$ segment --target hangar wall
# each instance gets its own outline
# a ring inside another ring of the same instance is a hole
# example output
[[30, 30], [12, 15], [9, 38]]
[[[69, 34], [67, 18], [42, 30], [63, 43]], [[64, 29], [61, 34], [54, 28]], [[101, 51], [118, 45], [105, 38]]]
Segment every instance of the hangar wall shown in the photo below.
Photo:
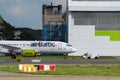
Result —
[[120, 56], [120, 49], [119, 51], [120, 45], [120, 41], [110, 41], [110, 36], [95, 36], [95, 24], [89, 25], [88, 25], [83, 24], [85, 25], [78, 24], [80, 25], [75, 25], [75, 17], [74, 13], [77, 12], [86, 12], [90, 11], [99, 12], [105, 11], [107, 12], [111, 11], [114, 12], [119, 12], [120, 10], [120, 1], [111, 1], [113, 2], [109, 1], [108, 2], [106, 1], [101, 2], [103, 1], [96, 2], [98, 1], [90, 1], [92, 2], [86, 1], [76, 1], [68, 0], [68, 32], [69, 30], [68, 35], [68, 42], [74, 46], [76, 49], [77, 47], [77, 52], [70, 54], [68, 55], [80, 56], [78, 55], [83, 55], [84, 53], [99, 54], [101, 56]]
[[116, 30], [120, 29], [120, 12], [114, 12], [110, 11], [112, 12], [108, 11], [110, 12], [104, 11], [105, 12], [101, 11], [103, 12], [88, 11], [86, 12], [73, 12], [73, 14], [72, 14], [74, 17], [74, 24], [77, 25], [95, 25], [95, 29], [98, 30]]
[[69, 35], [69, 43], [71, 43], [76, 49], [77, 47], [77, 52], [70, 54], [71, 55], [77, 56], [82, 55], [85, 53], [98, 54], [101, 56], [120, 56], [120, 41], [110, 41], [110, 37], [108, 36], [95, 36], [95, 26], [93, 25], [75, 25], [72, 27], [74, 27], [73, 29], [69, 29], [69, 30], [72, 34]]

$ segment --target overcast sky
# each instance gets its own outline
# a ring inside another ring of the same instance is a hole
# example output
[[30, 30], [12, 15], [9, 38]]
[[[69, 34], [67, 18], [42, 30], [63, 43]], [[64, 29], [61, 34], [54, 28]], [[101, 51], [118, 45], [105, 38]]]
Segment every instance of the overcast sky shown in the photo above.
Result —
[[0, 0], [0, 13], [6, 21], [10, 23], [12, 25], [16, 27], [27, 27], [35, 29], [37, 28], [38, 30], [42, 25], [42, 5], [45, 4], [50, 5], [52, 1], [53, 3], [53, 5], [62, 5], [63, 7], [63, 11], [65, 11], [66, 5], [66, 0]]

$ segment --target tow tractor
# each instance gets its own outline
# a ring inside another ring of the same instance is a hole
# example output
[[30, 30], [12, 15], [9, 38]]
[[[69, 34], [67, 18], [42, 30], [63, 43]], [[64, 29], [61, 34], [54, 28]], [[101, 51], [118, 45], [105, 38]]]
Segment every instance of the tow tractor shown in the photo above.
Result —
[[99, 54], [97, 54], [85, 53], [84, 55], [83, 53], [83, 58], [88, 59], [99, 59]]

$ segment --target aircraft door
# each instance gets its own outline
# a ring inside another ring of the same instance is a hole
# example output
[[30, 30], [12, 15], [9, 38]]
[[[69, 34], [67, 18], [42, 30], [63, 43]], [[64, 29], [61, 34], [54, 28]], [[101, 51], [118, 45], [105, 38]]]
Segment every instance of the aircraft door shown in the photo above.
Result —
[[59, 43], [58, 46], [58, 50], [62, 50], [62, 43]]

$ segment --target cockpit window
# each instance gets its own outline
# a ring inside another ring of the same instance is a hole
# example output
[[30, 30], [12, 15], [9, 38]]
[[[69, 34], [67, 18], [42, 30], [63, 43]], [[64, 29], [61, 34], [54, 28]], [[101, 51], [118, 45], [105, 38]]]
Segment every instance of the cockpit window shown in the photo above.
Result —
[[71, 47], [73, 46], [69, 44], [68, 44], [65, 45]]

